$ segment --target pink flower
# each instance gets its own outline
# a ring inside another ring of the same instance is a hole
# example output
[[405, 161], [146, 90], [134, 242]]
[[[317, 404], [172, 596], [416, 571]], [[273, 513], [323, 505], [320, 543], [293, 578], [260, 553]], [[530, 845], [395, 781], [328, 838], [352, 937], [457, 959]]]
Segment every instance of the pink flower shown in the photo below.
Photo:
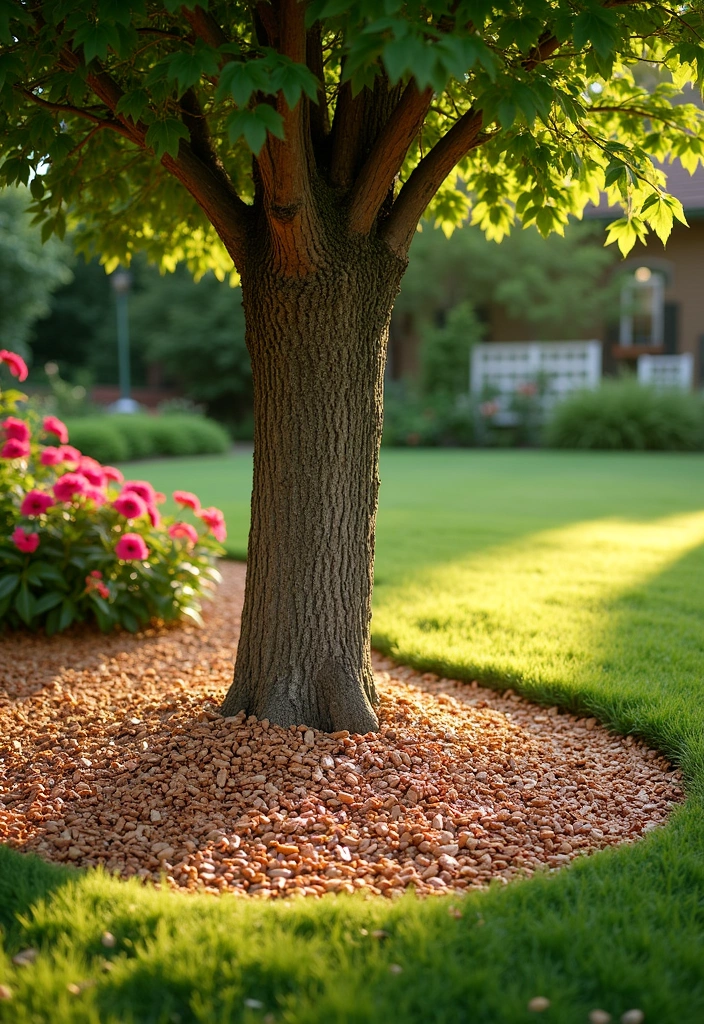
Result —
[[480, 412], [483, 417], [488, 418], [494, 416], [499, 410], [499, 405], [495, 402], [489, 401], [484, 403], [480, 407]]
[[48, 466], [61, 464], [64, 460], [64, 456], [60, 448], [51, 446], [47, 446], [41, 451], [40, 460], [43, 465]]
[[103, 599], [108, 599], [110, 595], [109, 588], [102, 582], [102, 573], [98, 570], [94, 570], [86, 576], [85, 580], [86, 584], [85, 590], [88, 594], [95, 590]]
[[30, 433], [29, 426], [22, 420], [16, 417], [9, 416], [1, 424], [4, 429], [5, 433], [7, 439], [16, 439], [24, 442], [28, 442], [30, 438]]
[[81, 495], [86, 494], [91, 485], [82, 474], [72, 472], [68, 472], [57, 480], [53, 488], [54, 494], [59, 501], [66, 502], [70, 501], [76, 495]]
[[181, 522], [177, 522], [170, 526], [168, 532], [170, 537], [174, 539], [184, 538], [189, 541], [193, 545], [197, 543], [198, 539], [198, 533], [194, 526], [190, 524]]
[[148, 509], [147, 504], [138, 494], [130, 492], [123, 493], [112, 502], [113, 506], [120, 515], [124, 516], [127, 520], [131, 520], [139, 518], [147, 514]]
[[54, 434], [57, 436], [62, 444], [67, 444], [69, 436], [68, 430], [65, 424], [55, 416], [49, 415], [44, 418], [43, 423], [43, 428], [46, 432]]
[[0, 452], [0, 457], [11, 459], [24, 458], [30, 455], [30, 444], [26, 441], [22, 441], [16, 438], [10, 438], [4, 444]]
[[32, 490], [26, 494], [22, 502], [20, 510], [22, 515], [35, 516], [42, 514], [55, 503], [51, 495], [36, 490]]
[[85, 489], [83, 493], [86, 498], [92, 500], [98, 507], [106, 503], [106, 496], [102, 488], [94, 486], [89, 484]]
[[158, 528], [161, 522], [161, 517], [159, 512], [156, 507], [152, 502], [147, 505], [147, 510], [150, 520], [151, 524], [153, 528]]
[[158, 505], [163, 504], [166, 500], [166, 495], [162, 492], [155, 492], [154, 502]]
[[127, 533], [118, 541], [115, 548], [115, 552], [118, 558], [125, 561], [132, 560], [144, 560], [148, 558], [149, 554], [149, 550], [143, 538], [138, 533]]
[[222, 511], [214, 507], [211, 507], [201, 510], [197, 513], [201, 519], [209, 528], [218, 542], [222, 543], [225, 539], [227, 535], [225, 525], [225, 520]]
[[72, 462], [78, 464], [81, 458], [81, 452], [73, 446], [62, 444], [59, 449], [62, 453], [64, 463], [65, 462]]
[[28, 369], [24, 360], [17, 354], [4, 349], [0, 351], [0, 364], [5, 363], [8, 367], [11, 374], [16, 377], [22, 382], [28, 377]]
[[145, 481], [126, 481], [123, 486], [123, 493], [130, 491], [137, 494], [148, 504], [153, 504], [155, 497], [155, 490], [149, 482]]
[[25, 532], [21, 527], [17, 527], [12, 534], [11, 538], [16, 547], [23, 553], [33, 553], [38, 547], [40, 539], [38, 533], [34, 532]]
[[78, 465], [78, 472], [85, 476], [94, 487], [101, 487], [104, 485], [106, 478], [103, 468], [99, 462], [87, 456], [81, 456]]
[[197, 514], [200, 512], [201, 508], [200, 502], [197, 496], [191, 492], [177, 490], [173, 492], [173, 498], [176, 503], [184, 507], [189, 507]]
[[525, 396], [530, 397], [537, 395], [537, 385], [533, 382], [525, 382], [517, 387], [517, 392]]
[[124, 476], [117, 468], [110, 466], [103, 466], [102, 469], [106, 480], [112, 481], [120, 483], [124, 480]]

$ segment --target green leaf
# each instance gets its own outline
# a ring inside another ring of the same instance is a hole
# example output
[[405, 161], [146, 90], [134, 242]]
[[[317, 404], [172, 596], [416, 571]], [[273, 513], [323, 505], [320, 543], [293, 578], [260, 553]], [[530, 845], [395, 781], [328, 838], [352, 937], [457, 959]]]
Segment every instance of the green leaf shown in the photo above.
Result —
[[47, 593], [36, 599], [34, 614], [39, 615], [56, 607], [63, 599], [63, 594], [57, 591], [53, 591]]
[[240, 110], [231, 115], [227, 122], [229, 139], [233, 144], [243, 137], [253, 153], [258, 155], [265, 142], [268, 131], [280, 139], [284, 138], [283, 120], [280, 114], [267, 104], [259, 104], [253, 109]]
[[0, 598], [4, 598], [13, 593], [19, 584], [20, 578], [20, 573], [11, 573], [1, 576], [0, 577]]
[[263, 92], [268, 94], [272, 92], [270, 68], [262, 59], [243, 62], [231, 61], [222, 70], [216, 96], [219, 101], [229, 95], [239, 107], [245, 107], [255, 92]]
[[210, 48], [201, 46], [190, 52], [183, 52], [172, 54], [165, 60], [169, 77], [177, 82], [178, 90], [181, 95], [198, 82], [204, 76], [218, 74], [219, 64], [216, 52]]
[[60, 607], [60, 613], [58, 618], [57, 631], [63, 631], [74, 621], [77, 616], [77, 609], [75, 603], [69, 598], [64, 598]]
[[163, 120], [154, 122], [147, 131], [145, 139], [147, 145], [152, 148], [160, 160], [166, 153], [174, 158], [178, 157], [179, 139], [189, 139], [188, 130], [182, 122], [175, 118], [167, 118]]
[[299, 101], [302, 91], [313, 101], [317, 100], [319, 82], [309, 69], [304, 65], [295, 63], [291, 60], [286, 60], [274, 68], [271, 78], [270, 87], [273, 92], [282, 91], [289, 109], [293, 109]]
[[64, 579], [63, 575], [57, 567], [48, 562], [42, 560], [31, 562], [26, 571], [25, 577], [29, 583], [37, 583], [43, 580], [62, 583]]
[[136, 89], [125, 93], [118, 102], [115, 109], [117, 114], [123, 114], [128, 117], [136, 124], [140, 119], [145, 111], [149, 106], [149, 94], [143, 89]]
[[53, 636], [58, 630], [61, 613], [61, 609], [59, 607], [55, 607], [50, 611], [45, 623], [45, 629], [47, 636]]
[[617, 19], [614, 11], [596, 5], [588, 11], [584, 11], [577, 16], [574, 22], [573, 35], [575, 47], [581, 50], [589, 41], [598, 55], [604, 59], [608, 58], [615, 48], [617, 37], [616, 27]]
[[14, 604], [15, 609], [22, 620], [26, 625], [30, 625], [35, 612], [35, 608], [36, 604], [35, 599], [26, 583], [22, 583]]
[[118, 50], [120, 43], [120, 36], [115, 25], [105, 21], [95, 22], [86, 21], [77, 28], [73, 39], [74, 47], [82, 44], [85, 61], [87, 65], [95, 58], [105, 60], [110, 46]]
[[134, 633], [138, 632], [140, 625], [138, 620], [133, 613], [126, 609], [120, 609], [120, 619], [121, 623], [129, 632]]

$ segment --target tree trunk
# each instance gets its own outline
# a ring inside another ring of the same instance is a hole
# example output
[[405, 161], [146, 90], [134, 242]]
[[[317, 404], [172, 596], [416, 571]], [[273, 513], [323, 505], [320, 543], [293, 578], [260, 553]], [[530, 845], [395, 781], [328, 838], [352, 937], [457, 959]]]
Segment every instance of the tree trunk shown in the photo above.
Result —
[[313, 257], [316, 270], [299, 278], [277, 274], [264, 252], [259, 260], [250, 252], [243, 283], [243, 299], [253, 373], [255, 424], [253, 493], [245, 596], [234, 681], [222, 706], [222, 714], [233, 715], [241, 710], [284, 726], [304, 724], [319, 729], [365, 733], [379, 727], [369, 645], [379, 453], [382, 423], [383, 378], [390, 313], [404, 267], [386, 248], [367, 240], [357, 242], [346, 238]]

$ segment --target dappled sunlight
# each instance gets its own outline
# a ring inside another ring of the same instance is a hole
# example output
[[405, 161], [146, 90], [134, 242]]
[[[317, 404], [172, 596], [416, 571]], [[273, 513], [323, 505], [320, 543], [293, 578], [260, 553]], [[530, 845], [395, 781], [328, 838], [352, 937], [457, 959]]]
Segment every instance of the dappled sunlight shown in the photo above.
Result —
[[540, 532], [457, 561], [436, 566], [400, 587], [382, 587], [377, 591], [373, 626], [375, 641], [392, 654], [456, 671], [463, 670], [489, 678], [568, 684], [584, 677], [585, 669], [603, 654], [614, 624], [613, 603], [634, 589], [644, 586], [704, 542], [704, 513], [696, 512], [643, 523], [624, 519], [601, 519]]

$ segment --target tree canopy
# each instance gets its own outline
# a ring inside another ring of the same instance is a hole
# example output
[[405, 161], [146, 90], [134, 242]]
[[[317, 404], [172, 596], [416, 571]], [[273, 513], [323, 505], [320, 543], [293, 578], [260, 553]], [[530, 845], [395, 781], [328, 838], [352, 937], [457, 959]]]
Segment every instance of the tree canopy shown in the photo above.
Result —
[[[391, 0], [276, 0], [254, 3], [220, 0], [0, 0], [0, 174], [7, 183], [28, 183], [44, 237], [63, 234], [69, 217], [86, 252], [99, 252], [110, 269], [140, 249], [168, 269], [183, 259], [197, 275], [213, 268], [221, 277], [245, 265], [245, 240], [258, 194], [282, 261], [294, 274], [305, 272], [296, 242], [303, 223], [309, 225], [321, 182], [341, 198], [350, 231], [379, 237], [402, 258], [424, 211], [448, 232], [468, 216], [492, 238], [500, 239], [517, 219], [545, 233], [558, 231], [604, 188], [625, 209], [609, 235], [626, 251], [650, 229], [665, 239], [682, 208], [665, 190], [665, 162], [677, 157], [692, 171], [704, 156], [703, 111], [677, 97], [687, 81], [701, 86], [704, 70], [703, 3], [641, 0], [430, 0], [420, 3]], [[645, 64], [665, 70], [655, 85], [641, 85], [637, 69]]]

